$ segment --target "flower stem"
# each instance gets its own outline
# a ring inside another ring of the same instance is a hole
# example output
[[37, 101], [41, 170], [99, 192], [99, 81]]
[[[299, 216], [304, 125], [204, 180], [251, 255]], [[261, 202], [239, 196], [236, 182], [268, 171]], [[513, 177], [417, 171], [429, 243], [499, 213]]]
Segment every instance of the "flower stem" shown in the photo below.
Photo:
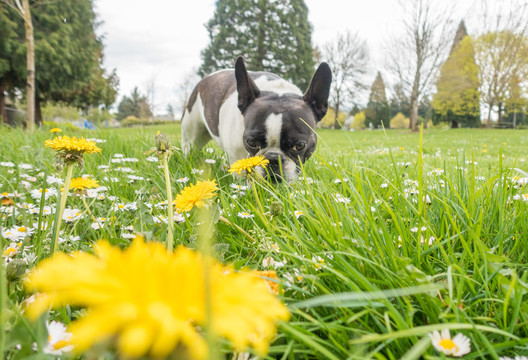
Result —
[[63, 213], [65, 208], [66, 202], [68, 196], [69, 190], [73, 169], [74, 163], [68, 163], [67, 168], [67, 173], [62, 193], [60, 199], [59, 211], [58, 216], [56, 220], [56, 225], [54, 230], [54, 234], [53, 241], [51, 249], [51, 255], [55, 252], [57, 247]]
[[219, 220], [230, 226], [232, 226], [236, 228], [238, 230], [250, 240], [253, 242], [256, 242], [256, 240], [243, 229], [239, 226], [230, 222], [229, 220], [222, 216], [221, 217], [220, 215]]
[[164, 152], [162, 159], [162, 164], [164, 171], [166, 187], [168, 216], [167, 221], [168, 225], [167, 244], [167, 248], [169, 252], [172, 252], [174, 247], [174, 237], [173, 233], [174, 221], [174, 208], [172, 203], [173, 199], [172, 196], [172, 192], [170, 178], [168, 166], [168, 152]]
[[264, 212], [264, 211], [258, 195], [257, 189], [256, 188], [255, 183], [252, 179], [251, 184], [251, 186], [253, 190], [256, 201], [259, 209], [262, 215]]
[[80, 194], [80, 196], [85, 207], [87, 211], [87, 212], [91, 217], [94, 222], [98, 222], [96, 218], [94, 216], [90, 210], [88, 205], [83, 194]]

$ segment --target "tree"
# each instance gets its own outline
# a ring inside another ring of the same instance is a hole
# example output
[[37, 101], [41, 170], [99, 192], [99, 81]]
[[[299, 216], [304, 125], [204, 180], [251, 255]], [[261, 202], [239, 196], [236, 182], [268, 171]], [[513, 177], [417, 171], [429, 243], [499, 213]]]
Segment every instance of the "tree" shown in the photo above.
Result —
[[133, 116], [137, 118], [144, 119], [153, 116], [147, 99], [144, 95], [140, 94], [138, 89], [136, 86], [131, 93], [130, 97], [124, 96], [118, 106], [118, 113], [116, 117], [117, 120], [122, 120], [130, 116]]
[[18, 43], [17, 24], [13, 19], [15, 17], [12, 9], [0, 5], [0, 90], [0, 117], [5, 123], [7, 120], [7, 114], [5, 104], [6, 95], [7, 91], [16, 87], [23, 86], [22, 79], [16, 76], [17, 72], [15, 68], [18, 64], [13, 61], [13, 57], [12, 55], [16, 48]]
[[390, 124], [389, 110], [389, 106], [386, 95], [385, 89], [385, 85], [380, 72], [378, 72], [375, 80], [371, 87], [371, 91], [365, 114], [366, 118], [364, 122], [368, 124], [370, 123], [375, 127], [382, 125], [386, 128], [389, 128]]
[[[35, 76], [35, 122], [40, 125], [42, 121], [41, 105], [49, 101], [54, 102], [64, 102], [85, 109], [102, 104], [108, 106], [114, 102], [117, 91], [118, 80], [115, 71], [107, 75], [102, 66], [103, 47], [101, 38], [96, 35], [95, 30], [98, 24], [94, 10], [92, 0], [84, 0], [70, 1], [61, 0], [43, 3], [39, 1], [34, 0], [30, 1], [32, 22], [34, 26], [35, 62], [36, 69]], [[10, 56], [13, 64], [22, 63], [21, 54], [27, 54], [25, 42], [21, 38], [12, 50]], [[11, 78], [30, 79], [27, 75], [32, 73], [18, 66]], [[18, 90], [12, 81], [10, 91]], [[7, 3], [12, 0], [0, 0]], [[33, 98], [26, 93], [26, 98]]]
[[203, 63], [199, 70], [199, 75], [204, 76], [214, 71], [227, 68], [232, 68], [236, 57], [240, 55], [244, 56], [248, 69], [259, 71], [271, 71], [291, 81], [303, 89], [307, 88], [314, 69], [313, 51], [311, 41], [311, 26], [308, 21], [308, 8], [303, 0], [218, 0], [214, 16], [206, 25], [210, 40], [210, 44], [202, 52]]
[[487, 109], [487, 127], [491, 126], [492, 112], [497, 112], [499, 124], [503, 121], [506, 104], [517, 81], [523, 85], [528, 79], [528, 3], [524, 0], [511, 0], [507, 2], [488, 0], [481, 0], [480, 5], [479, 22], [483, 31], [476, 38], [474, 42], [476, 63], [479, 67], [479, 74], [481, 102]]
[[26, 97], [27, 101], [26, 118], [26, 127], [31, 133], [34, 129], [35, 122], [35, 53], [34, 30], [29, 0], [22, 0], [22, 4], [19, 0], [1, 0], [6, 4], [12, 8], [21, 18], [24, 24], [25, 34], [26, 58]]
[[466, 127], [478, 127], [480, 124], [480, 103], [479, 80], [479, 70], [475, 60], [475, 54], [472, 41], [470, 37], [466, 35], [460, 40], [461, 28], [465, 34], [465, 27], [463, 21], [455, 38], [450, 56], [441, 68], [439, 77], [436, 84], [437, 90], [433, 97], [434, 121], [436, 123], [440, 121], [450, 122], [452, 128], [456, 128], [462, 125]]
[[517, 34], [506, 30], [498, 32], [489, 32], [478, 37], [476, 41], [476, 60], [480, 69], [480, 78], [482, 101], [487, 108], [488, 112], [487, 121], [488, 126], [491, 126], [491, 112], [496, 109], [498, 116], [498, 123], [502, 122], [506, 104], [512, 89], [513, 84], [528, 81], [528, 37], [523, 34]]
[[[353, 103], [361, 91], [365, 90], [364, 77], [367, 71], [368, 58], [368, 50], [366, 42], [357, 35], [348, 31], [343, 34], [339, 34], [335, 40], [324, 44], [322, 51], [332, 71], [332, 84], [330, 96], [332, 102], [333, 102], [336, 114], [339, 113], [340, 107]], [[342, 126], [336, 116], [333, 128], [338, 129]]]
[[411, 116], [410, 115], [410, 105], [409, 98], [405, 92], [402, 83], [398, 83], [394, 85], [392, 92], [392, 96], [389, 103], [389, 115], [391, 118], [400, 113], [401, 113], [407, 117]]
[[397, 35], [387, 47], [389, 51], [388, 56], [388, 64], [390, 71], [397, 75], [410, 102], [410, 128], [414, 131], [418, 131], [418, 109], [421, 98], [429, 94], [431, 87], [440, 66], [447, 59], [449, 39], [451, 33], [450, 8], [440, 8], [442, 2], [435, 2], [431, 0], [409, 0], [401, 3], [403, 12], [402, 21], [405, 33]]

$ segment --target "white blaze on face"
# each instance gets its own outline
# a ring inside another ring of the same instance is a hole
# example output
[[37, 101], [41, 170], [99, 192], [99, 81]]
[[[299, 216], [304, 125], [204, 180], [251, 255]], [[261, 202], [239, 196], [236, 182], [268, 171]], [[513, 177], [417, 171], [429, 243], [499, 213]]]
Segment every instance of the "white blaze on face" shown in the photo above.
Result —
[[282, 114], [270, 114], [266, 120], [267, 140], [267, 149], [274, 148], [280, 151], [280, 140], [283, 121], [282, 118]]

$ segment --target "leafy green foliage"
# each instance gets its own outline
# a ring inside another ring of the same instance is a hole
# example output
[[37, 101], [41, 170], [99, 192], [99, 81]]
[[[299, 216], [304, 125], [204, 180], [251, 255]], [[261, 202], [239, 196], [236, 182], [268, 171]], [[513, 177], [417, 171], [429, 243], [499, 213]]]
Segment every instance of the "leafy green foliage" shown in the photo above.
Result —
[[268, 1], [260, 0], [256, 1], [246, 0], [219, 0], [213, 17], [206, 25], [211, 43], [202, 52], [203, 63], [200, 68], [199, 75], [204, 76], [214, 71], [227, 68], [233, 68], [236, 57], [240, 55], [244, 56], [248, 69], [255, 71], [269, 71], [277, 74], [291, 81], [303, 89], [307, 88], [313, 72], [314, 64], [311, 40], [311, 29], [308, 19], [308, 10], [304, 0], [276, 0]]
[[[115, 70], [108, 74], [102, 66], [103, 46], [101, 38], [95, 34], [97, 23], [93, 0], [70, 1], [60, 0], [43, 4], [37, 1], [30, 1], [34, 27], [36, 80], [36, 116], [41, 116], [40, 105], [49, 102], [64, 102], [83, 109], [103, 105], [107, 107], [114, 103], [117, 94], [118, 80]], [[26, 76], [24, 30], [22, 19], [5, 5], [0, 6], [0, 29], [3, 25], [7, 34], [17, 35], [0, 39], [0, 68], [5, 69], [6, 60], [11, 66], [8, 72], [0, 72], [0, 86], [11, 92], [18, 90], [23, 91]], [[6, 17], [12, 20], [6, 23]]]

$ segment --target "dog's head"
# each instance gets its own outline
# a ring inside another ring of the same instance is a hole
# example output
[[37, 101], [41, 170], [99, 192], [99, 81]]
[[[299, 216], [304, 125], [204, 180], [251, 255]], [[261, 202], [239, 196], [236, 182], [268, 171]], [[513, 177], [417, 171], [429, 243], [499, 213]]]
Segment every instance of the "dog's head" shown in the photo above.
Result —
[[328, 104], [328, 99], [332, 77], [331, 70], [327, 63], [321, 63], [314, 74], [306, 92], [302, 96], [291, 93], [285, 93], [281, 94], [269, 91], [261, 91], [247, 72], [243, 59], [239, 57], [236, 62], [235, 72], [238, 94], [238, 107], [243, 115], [245, 128], [243, 138], [245, 148], [251, 156], [262, 155], [269, 160], [268, 172], [260, 168], [261, 175], [270, 174], [273, 181], [281, 181], [283, 177], [288, 181], [294, 180], [300, 172], [300, 165], [310, 157], [316, 148], [317, 138], [315, 131], [316, 123], [322, 119], [327, 112]]

